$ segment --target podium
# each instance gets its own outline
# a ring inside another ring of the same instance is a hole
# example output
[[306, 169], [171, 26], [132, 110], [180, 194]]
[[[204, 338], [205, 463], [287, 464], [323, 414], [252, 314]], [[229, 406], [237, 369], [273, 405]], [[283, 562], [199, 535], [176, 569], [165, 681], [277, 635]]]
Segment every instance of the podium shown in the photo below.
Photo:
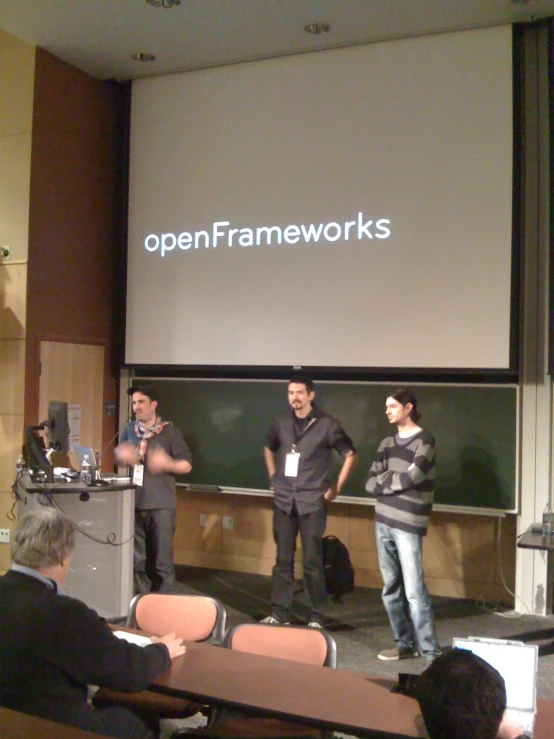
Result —
[[80, 483], [58, 483], [42, 484], [33, 482], [28, 474], [24, 473], [18, 484], [18, 516], [45, 506], [55, 507], [67, 515], [76, 525], [76, 548], [70, 564], [70, 570], [64, 589], [65, 594], [83, 601], [105, 619], [126, 618], [133, 593], [134, 486], [127, 481], [116, 481], [100, 486], [90, 486]]

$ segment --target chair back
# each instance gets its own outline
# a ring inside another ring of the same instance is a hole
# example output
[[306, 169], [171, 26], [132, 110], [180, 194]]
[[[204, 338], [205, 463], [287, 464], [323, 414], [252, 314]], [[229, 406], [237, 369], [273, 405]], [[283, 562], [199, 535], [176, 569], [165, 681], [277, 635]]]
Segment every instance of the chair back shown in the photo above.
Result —
[[241, 624], [231, 629], [226, 635], [224, 641], [224, 646], [236, 650], [310, 664], [335, 668], [337, 659], [337, 651], [335, 639], [326, 630], [300, 626], [288, 626], [264, 624]]
[[181, 595], [149, 593], [136, 596], [131, 603], [127, 622], [127, 626], [140, 629], [144, 631], [158, 635], [162, 635], [172, 632], [186, 641], [202, 642], [207, 641], [218, 644], [222, 643], [225, 631], [226, 613], [224, 606], [214, 598], [198, 595]]

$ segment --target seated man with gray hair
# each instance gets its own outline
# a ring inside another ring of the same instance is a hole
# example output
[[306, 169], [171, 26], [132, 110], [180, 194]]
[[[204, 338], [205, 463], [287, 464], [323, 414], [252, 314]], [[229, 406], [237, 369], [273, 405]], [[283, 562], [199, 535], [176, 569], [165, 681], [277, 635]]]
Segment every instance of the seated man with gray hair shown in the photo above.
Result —
[[417, 691], [418, 700], [427, 731], [430, 739], [525, 739], [522, 729], [506, 715], [506, 692], [504, 680], [495, 668], [469, 650], [456, 648], [437, 658], [419, 677]]
[[23, 514], [13, 534], [11, 547], [12, 567], [0, 580], [0, 705], [8, 708], [77, 727], [106, 736], [123, 739], [151, 739], [156, 729], [155, 721], [149, 727], [143, 719], [128, 709], [116, 706], [95, 710], [87, 703], [87, 685], [92, 684], [127, 692], [142, 691], [156, 677], [170, 668], [172, 659], [186, 652], [181, 639], [172, 634], [160, 638], [152, 637], [152, 644], [143, 648], [117, 638], [103, 619], [82, 602], [64, 595], [60, 590], [66, 579], [75, 545], [75, 525], [59, 510], [45, 506], [42, 510]]

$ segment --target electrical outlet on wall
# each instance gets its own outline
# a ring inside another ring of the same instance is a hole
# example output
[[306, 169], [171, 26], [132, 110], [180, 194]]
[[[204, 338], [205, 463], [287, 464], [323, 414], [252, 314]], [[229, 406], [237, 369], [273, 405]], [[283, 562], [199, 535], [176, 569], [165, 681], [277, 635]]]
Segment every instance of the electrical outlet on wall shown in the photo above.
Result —
[[0, 529], [0, 543], [4, 543], [9, 544], [10, 542], [10, 529]]
[[199, 523], [201, 528], [203, 528], [207, 526], [207, 516], [208, 515], [200, 513], [202, 514], [199, 514]]
[[232, 530], [234, 527], [234, 521], [233, 517], [229, 516], [223, 516], [223, 529]]

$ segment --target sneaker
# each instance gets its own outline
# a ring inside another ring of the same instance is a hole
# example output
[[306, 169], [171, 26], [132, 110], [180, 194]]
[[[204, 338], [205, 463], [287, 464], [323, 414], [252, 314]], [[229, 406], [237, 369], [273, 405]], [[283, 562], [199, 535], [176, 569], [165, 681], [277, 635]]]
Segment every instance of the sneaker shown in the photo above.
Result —
[[321, 629], [322, 628], [322, 624], [320, 622], [316, 621], [311, 621], [308, 623], [308, 627], [313, 628]]
[[402, 659], [406, 659], [417, 658], [419, 655], [417, 651], [413, 649], [409, 649], [402, 647], [394, 647], [394, 648], [382, 651], [377, 655], [379, 660], [386, 661], [394, 661]]
[[289, 625], [289, 622], [281, 622], [277, 619], [272, 616], [268, 616], [260, 621], [259, 623], [261, 624], [282, 625]]

